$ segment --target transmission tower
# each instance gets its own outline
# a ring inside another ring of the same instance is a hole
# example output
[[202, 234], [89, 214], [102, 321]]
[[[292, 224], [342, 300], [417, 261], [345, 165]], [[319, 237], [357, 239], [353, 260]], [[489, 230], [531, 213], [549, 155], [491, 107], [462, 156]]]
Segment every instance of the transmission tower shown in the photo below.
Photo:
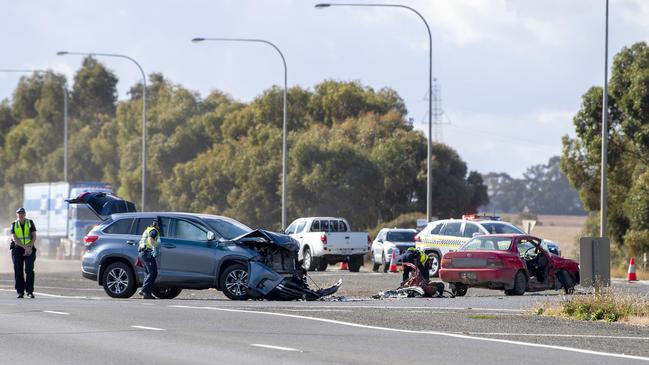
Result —
[[[442, 126], [446, 124], [451, 124], [448, 122], [444, 122], [443, 118], [445, 115], [442, 106], [442, 102], [441, 91], [440, 87], [436, 78], [433, 78], [432, 93], [432, 117], [433, 141], [439, 143], [443, 143], [443, 131]], [[426, 97], [429, 97], [428, 93], [426, 93]]]

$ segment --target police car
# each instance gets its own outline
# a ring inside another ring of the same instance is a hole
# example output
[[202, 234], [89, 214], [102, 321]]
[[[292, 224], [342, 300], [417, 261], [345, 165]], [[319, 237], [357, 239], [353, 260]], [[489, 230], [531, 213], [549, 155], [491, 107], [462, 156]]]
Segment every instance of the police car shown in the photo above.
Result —
[[525, 234], [524, 231], [510, 223], [500, 221], [500, 217], [494, 216], [463, 215], [461, 219], [449, 219], [430, 222], [420, 233], [415, 236], [416, 247], [428, 254], [431, 260], [431, 265], [430, 276], [438, 276], [441, 259], [445, 253], [457, 250], [461, 246], [477, 235], [492, 234]]

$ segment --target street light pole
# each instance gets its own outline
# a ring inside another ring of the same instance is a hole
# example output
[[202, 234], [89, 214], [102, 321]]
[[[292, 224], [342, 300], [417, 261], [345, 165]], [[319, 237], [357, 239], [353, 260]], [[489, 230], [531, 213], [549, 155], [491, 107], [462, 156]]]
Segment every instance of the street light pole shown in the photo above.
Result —
[[433, 89], [432, 85], [433, 81], [432, 70], [432, 34], [428, 23], [423, 15], [413, 8], [405, 5], [397, 4], [375, 4], [345, 3], [321, 3], [315, 5], [315, 8], [320, 9], [337, 6], [358, 7], [377, 7], [400, 8], [406, 9], [416, 14], [423, 22], [426, 27], [428, 33], [429, 43], [429, 90], [428, 107], [429, 121], [428, 125], [427, 170], [427, 188], [426, 211], [427, 221], [431, 222], [432, 200], [432, 194], [431, 190], [432, 182], [432, 100], [433, 96], [432, 93]]
[[609, 0], [606, 0], [605, 31], [605, 48], [604, 71], [603, 109], [602, 110], [602, 140], [601, 147], [602, 151], [601, 160], [601, 198], [600, 202], [601, 206], [600, 229], [600, 237], [607, 237], [607, 220], [606, 216], [607, 212], [607, 164], [608, 120], [608, 36], [609, 4]]
[[[64, 107], [64, 162], [63, 181], [68, 182], [68, 95], [67, 84], [65, 81], [63, 85]], [[18, 69], [0, 69], [0, 72], [15, 73], [53, 73], [48, 70], [44, 70]]]
[[280, 56], [283, 63], [284, 71], [283, 111], [283, 134], [282, 157], [282, 213], [281, 221], [282, 229], [286, 228], [287, 209], [286, 204], [286, 186], [287, 164], [287, 66], [285, 58], [280, 49], [272, 42], [262, 39], [234, 38], [193, 38], [191, 42], [214, 41], [237, 42], [246, 42], [263, 43], [269, 45], [275, 49]]
[[120, 54], [99, 53], [89, 52], [76, 52], [60, 51], [56, 54], [60, 56], [65, 55], [95, 56], [104, 57], [111, 57], [127, 59], [135, 64], [138, 68], [141, 74], [143, 82], [143, 109], [142, 113], [143, 117], [142, 124], [142, 174], [141, 197], [141, 211], [145, 211], [146, 193], [146, 187], [147, 151], [146, 147], [147, 129], [147, 121], [146, 117], [147, 105], [147, 91], [146, 74], [138, 62], [132, 58], [128, 56]]

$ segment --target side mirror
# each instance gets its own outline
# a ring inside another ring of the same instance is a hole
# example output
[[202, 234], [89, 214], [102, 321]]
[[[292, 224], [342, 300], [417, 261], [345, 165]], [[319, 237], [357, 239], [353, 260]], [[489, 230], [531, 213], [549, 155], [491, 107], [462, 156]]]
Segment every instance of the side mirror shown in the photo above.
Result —
[[385, 241], [382, 239], [378, 239], [377, 242], [382, 243]]
[[212, 241], [215, 240], [216, 236], [214, 232], [210, 231], [208, 231], [207, 234], [207, 239], [208, 241]]

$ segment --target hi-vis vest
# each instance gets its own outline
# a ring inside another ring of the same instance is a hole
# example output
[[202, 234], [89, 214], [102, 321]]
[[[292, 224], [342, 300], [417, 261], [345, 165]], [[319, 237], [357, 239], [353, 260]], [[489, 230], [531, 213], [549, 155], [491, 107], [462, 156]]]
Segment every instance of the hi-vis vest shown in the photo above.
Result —
[[423, 252], [413, 247], [409, 247], [407, 251], [418, 251], [419, 255], [419, 259], [421, 263], [421, 264], [425, 266], [429, 259], [429, 257]]
[[[141, 237], [141, 239], [139, 243], [139, 248], [140, 250], [145, 249], [152, 249], [158, 246], [159, 231], [156, 228], [152, 227], [147, 227], [143, 233]], [[156, 238], [151, 238], [150, 236], [150, 232], [152, 231], [156, 231], [157, 233]]]
[[31, 233], [30, 235], [31, 227], [31, 223], [29, 219], [25, 219], [24, 229], [22, 228], [19, 220], [15, 220], [13, 227], [15, 236], [16, 236], [22, 245], [26, 246], [31, 243]]

